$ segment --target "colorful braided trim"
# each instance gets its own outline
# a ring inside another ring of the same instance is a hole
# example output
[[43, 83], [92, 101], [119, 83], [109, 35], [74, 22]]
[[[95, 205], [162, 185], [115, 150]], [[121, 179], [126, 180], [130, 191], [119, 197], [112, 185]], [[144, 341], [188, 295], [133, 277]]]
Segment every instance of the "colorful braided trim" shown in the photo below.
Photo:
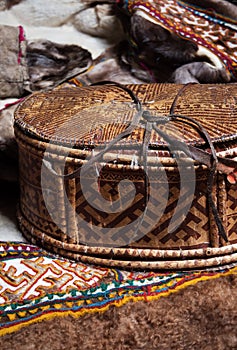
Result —
[[119, 307], [129, 302], [146, 301], [156, 300], [163, 296], [167, 296], [197, 282], [237, 273], [237, 266], [232, 265], [216, 269], [201, 271], [167, 273], [151, 272], [137, 272], [106, 268], [74, 262], [51, 255], [37, 247], [23, 243], [5, 242], [0, 242], [0, 335], [14, 332], [33, 323], [57, 317], [69, 316], [79, 317], [87, 313], [96, 313], [105, 311], [112, 305]]

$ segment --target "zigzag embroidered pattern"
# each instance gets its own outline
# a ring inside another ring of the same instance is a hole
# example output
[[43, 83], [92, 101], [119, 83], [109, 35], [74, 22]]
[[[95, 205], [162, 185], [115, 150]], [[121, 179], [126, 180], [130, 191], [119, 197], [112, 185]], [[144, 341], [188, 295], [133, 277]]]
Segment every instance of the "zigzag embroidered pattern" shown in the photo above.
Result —
[[167, 273], [151, 272], [132, 272], [94, 266], [70, 261], [50, 255], [41, 249], [34, 246], [21, 243], [12, 243], [0, 242], [0, 335], [4, 335], [18, 330], [23, 327], [35, 322], [56, 317], [70, 315], [78, 317], [86, 313], [105, 311], [110, 305], [121, 306], [128, 302], [143, 300], [149, 301], [169, 294], [201, 280], [216, 278], [222, 275], [237, 273], [237, 267], [233, 265], [223, 268], [201, 271]]

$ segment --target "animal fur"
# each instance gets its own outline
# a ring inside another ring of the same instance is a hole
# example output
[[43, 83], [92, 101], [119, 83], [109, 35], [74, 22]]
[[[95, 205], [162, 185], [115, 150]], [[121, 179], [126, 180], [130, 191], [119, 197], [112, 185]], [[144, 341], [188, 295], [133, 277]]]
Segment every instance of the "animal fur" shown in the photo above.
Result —
[[[190, 82], [211, 83], [226, 83], [233, 80], [223, 64], [212, 62], [220, 60], [210, 52], [204, 48], [200, 48], [196, 42], [182, 38], [175, 33], [155, 23], [145, 15], [143, 16], [138, 10], [127, 15], [123, 12], [117, 12], [130, 39], [128, 41], [128, 45], [124, 52], [123, 58], [130, 67], [132, 74], [146, 82], [163, 82], [186, 83]], [[237, 6], [229, 2], [222, 0], [206, 0], [201, 3], [195, 0], [187, 0], [186, 3], [202, 6], [202, 8], [212, 8], [213, 13], [217, 13], [227, 16], [233, 20], [237, 20]], [[153, 3], [153, 0], [147, 3]], [[185, 17], [185, 8], [183, 14]], [[237, 41], [237, 33], [236, 35], [236, 43]]]
[[63, 350], [67, 349], [74, 350], [215, 350], [232, 350], [237, 349], [237, 335], [236, 331], [237, 319], [237, 276], [233, 275], [207, 281], [203, 281], [165, 297], [149, 302], [142, 301], [135, 303], [131, 302], [121, 307], [111, 307], [103, 313], [89, 313], [82, 316], [77, 319], [70, 316], [55, 318], [33, 324], [18, 331], [13, 334], [8, 334], [2, 337], [1, 350], [17, 349], [26, 350]]
[[65, 45], [56, 43], [46, 40], [37, 40], [28, 44], [26, 57], [29, 75], [30, 77], [32, 91], [53, 87], [73, 76], [79, 74], [88, 69], [91, 64], [92, 60], [90, 52], [76, 45]]

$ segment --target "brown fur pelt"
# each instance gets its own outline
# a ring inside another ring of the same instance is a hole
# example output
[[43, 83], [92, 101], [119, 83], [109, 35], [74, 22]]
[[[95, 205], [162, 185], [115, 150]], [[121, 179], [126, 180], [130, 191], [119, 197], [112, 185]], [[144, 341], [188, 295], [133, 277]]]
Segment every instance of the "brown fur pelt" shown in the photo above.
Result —
[[217, 70], [209, 64], [201, 59], [201, 62], [196, 56], [198, 48], [197, 43], [183, 39], [176, 35], [161, 27], [157, 28], [157, 25], [148, 21], [140, 16], [134, 14], [131, 19], [131, 35], [140, 45], [139, 54], [139, 58], [149, 69], [153, 74], [153, 78], [146, 69], [133, 62], [133, 58], [128, 58], [128, 60], [131, 64], [134, 75], [148, 82], [153, 81], [151, 80], [162, 82], [166, 81], [178, 83], [200, 82], [204, 83], [217, 82], [228, 82], [229, 80], [225, 68]]
[[[186, 83], [192, 82], [199, 83], [225, 83], [233, 81], [233, 77], [231, 77], [224, 64], [212, 53], [207, 49], [200, 49], [200, 45], [190, 39], [184, 38], [153, 21], [139, 10], [124, 11], [123, 6], [117, 13], [128, 35], [129, 39], [123, 55], [123, 60], [126, 61], [133, 75], [146, 82], [163, 82]], [[192, 4], [212, 11], [214, 17], [218, 14], [226, 16], [236, 22], [237, 16], [237, 3], [223, 0], [205, 0], [201, 2], [196, 0], [186, 0], [186, 4]], [[148, 1], [152, 6], [157, 1]], [[183, 8], [183, 18], [187, 15]], [[125, 2], [120, 0], [121, 7]], [[230, 44], [224, 43], [222, 44], [227, 47]], [[208, 26], [203, 29], [208, 31]], [[237, 28], [233, 30], [232, 36]], [[236, 45], [237, 43], [237, 33], [236, 35]], [[220, 42], [224, 39], [219, 38]], [[162, 2], [157, 0], [158, 4]]]
[[76, 45], [67, 45], [55, 43], [48, 40], [36, 40], [28, 43], [26, 56], [28, 69], [30, 80], [30, 85], [31, 91], [39, 90], [54, 87], [73, 76], [79, 74], [88, 69], [92, 62], [91, 52]]
[[149, 302], [131, 302], [121, 307], [112, 307], [103, 313], [95, 313], [87, 314], [77, 319], [70, 317], [61, 317], [31, 325], [14, 333], [0, 338], [1, 350], [17, 349], [26, 350], [63, 350], [67, 349], [74, 350], [205, 350], [232, 350], [237, 349], [237, 275], [232, 275], [198, 283], [168, 296]]

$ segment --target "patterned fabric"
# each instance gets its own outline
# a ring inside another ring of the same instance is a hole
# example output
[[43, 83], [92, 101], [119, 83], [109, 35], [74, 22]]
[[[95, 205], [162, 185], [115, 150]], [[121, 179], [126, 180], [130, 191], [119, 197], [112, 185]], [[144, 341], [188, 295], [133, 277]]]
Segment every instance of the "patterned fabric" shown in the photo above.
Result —
[[125, 271], [77, 263], [53, 256], [35, 246], [22, 243], [6, 242], [0, 242], [0, 336], [17, 330], [32, 323], [55, 317], [70, 315], [78, 317], [86, 313], [105, 311], [110, 305], [121, 306], [128, 302], [133, 302], [141, 300], [150, 301], [170, 294], [198, 281], [215, 278], [224, 275], [237, 273], [237, 265], [227, 266], [223, 268], [201, 271], [167, 273], [155, 272], [143, 272]]
[[235, 21], [215, 13], [216, 12], [187, 4], [183, 1], [171, 0], [139, 1], [135, 0], [127, 1], [122, 1], [126, 9], [132, 14], [136, 12], [149, 20], [186, 39], [193, 41], [200, 46], [208, 49], [223, 62], [227, 69], [235, 80], [237, 79], [237, 26]]

